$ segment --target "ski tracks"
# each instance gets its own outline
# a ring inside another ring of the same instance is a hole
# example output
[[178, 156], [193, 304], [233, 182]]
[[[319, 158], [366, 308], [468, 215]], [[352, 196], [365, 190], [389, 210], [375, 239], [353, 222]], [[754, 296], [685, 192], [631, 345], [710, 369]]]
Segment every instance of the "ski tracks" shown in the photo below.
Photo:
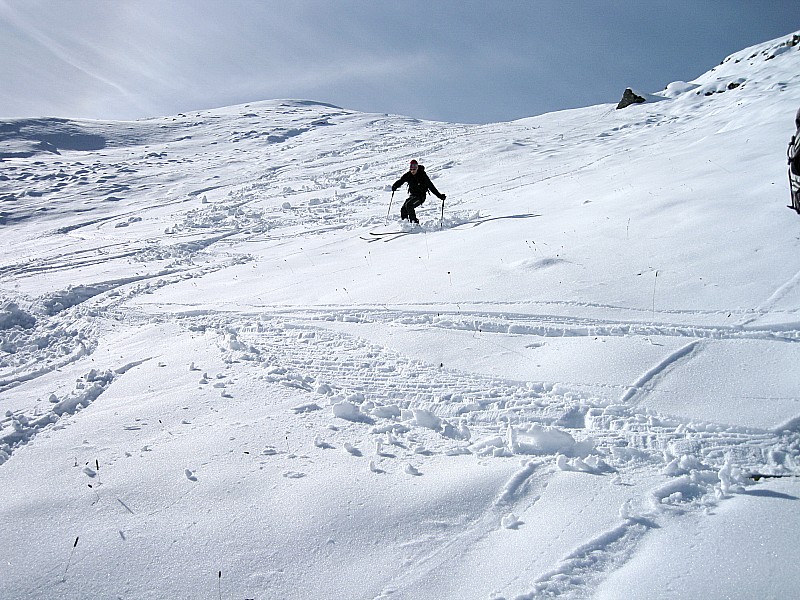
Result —
[[576, 549], [562, 560], [554, 569], [540, 576], [534, 583], [531, 592], [516, 596], [515, 600], [533, 600], [544, 597], [587, 597], [587, 591], [594, 589], [611, 572], [622, 566], [632, 555], [641, 540], [653, 525], [642, 520], [627, 520], [618, 526], [602, 534]]
[[643, 388], [661, 376], [669, 369], [677, 363], [685, 359], [690, 359], [692, 354], [697, 351], [701, 344], [699, 340], [694, 340], [670, 354], [652, 368], [647, 370], [623, 395], [620, 399], [620, 404], [627, 405], [632, 405], [636, 404], [637, 397], [643, 392]]
[[[745, 481], [747, 472], [798, 472], [799, 432], [744, 431], [682, 420], [637, 408], [666, 375], [697, 357], [714, 340], [744, 337], [782, 343], [795, 341], [796, 332], [617, 322], [583, 318], [484, 312], [394, 311], [383, 308], [320, 308], [255, 314], [202, 312], [170, 317], [155, 317], [115, 308], [139, 289], [116, 295], [100, 294], [70, 311], [100, 310], [124, 323], [140, 323], [165, 318], [177, 320], [187, 328], [215, 331], [223, 357], [247, 378], [296, 390], [303, 396], [290, 417], [316, 430], [314, 453], [342, 447], [354, 457], [369, 458], [365, 470], [391, 476], [425, 476], [429, 459], [458, 461], [470, 456], [486, 461], [522, 460], [522, 464], [485, 506], [458, 527], [432, 537], [385, 590], [405, 588], [468, 551], [494, 531], [526, 526], [516, 517], [537, 503], [555, 472], [568, 471], [624, 479], [625, 473], [639, 469], [662, 471], [670, 484], [637, 503], [645, 507], [635, 515], [623, 514], [620, 523], [574, 549], [549, 570], [532, 578], [525, 599], [545, 595], [582, 596], [628, 559], [663, 511], [704, 509], [732, 486], [716, 473], [733, 469], [733, 488]], [[405, 356], [390, 348], [326, 326], [332, 321], [371, 322], [427, 328], [478, 331], [488, 335], [529, 337], [533, 340], [551, 337], [669, 335], [690, 340], [657, 361], [611, 402], [577, 390], [565, 382], [516, 381], [452, 369]], [[45, 428], [97, 400], [122, 370], [88, 372], [69, 395], [51, 400], [52, 410], [44, 415], [7, 414], [2, 421], [0, 463]], [[98, 334], [87, 331], [84, 345]]]
[[[660, 359], [623, 392], [619, 400], [611, 403], [574, 390], [562, 383], [520, 382], [450, 369], [403, 356], [390, 348], [328, 328], [321, 322], [332, 318], [348, 320], [408, 321], [433, 327], [485, 327], [491, 323], [503, 334], [541, 335], [543, 326], [521, 325], [518, 318], [420, 314], [413, 316], [384, 312], [330, 310], [287, 315], [233, 316], [205, 315], [188, 318], [216, 328], [228, 361], [255, 365], [264, 381], [302, 390], [314, 399], [295, 407], [295, 416], [321, 428], [317, 448], [345, 447], [353, 456], [363, 456], [363, 448], [377, 448], [368, 466], [373, 473], [425, 476], [427, 462], [433, 455], [456, 461], [468, 454], [483, 460], [523, 459], [522, 467], [498, 490], [496, 497], [457, 531], [428, 541], [428, 550], [406, 566], [386, 592], [407, 587], [459, 555], [499, 528], [514, 529], [522, 524], [515, 515], [534, 506], [557, 471], [569, 471], [623, 479], [628, 472], [644, 469], [659, 472], [667, 483], [634, 502], [638, 510], [620, 507], [620, 523], [566, 554], [558, 564], [532, 581], [526, 599], [546, 595], [583, 596], [628, 559], [655, 522], [677, 511], [704, 510], [748, 482], [748, 472], [798, 472], [799, 433], [743, 430], [707, 423], [693, 423], [636, 407], [666, 374], [694, 359], [714, 337], [727, 335], [724, 329], [710, 335], [710, 328]], [[604, 326], [607, 331], [631, 331], [614, 324], [577, 325], [561, 324], [588, 332]], [[686, 335], [681, 326], [669, 326], [678, 335]]]
[[800, 270], [794, 276], [777, 288], [773, 294], [757, 307], [753, 311], [754, 314], [746, 316], [741, 322], [742, 326], [749, 325], [772, 311], [772, 310], [780, 301], [788, 296], [800, 286]]

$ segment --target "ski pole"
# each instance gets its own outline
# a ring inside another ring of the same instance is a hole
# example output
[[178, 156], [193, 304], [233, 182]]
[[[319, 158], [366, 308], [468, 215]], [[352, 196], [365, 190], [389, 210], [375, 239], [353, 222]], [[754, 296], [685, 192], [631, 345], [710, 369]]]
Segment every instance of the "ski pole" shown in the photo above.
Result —
[[386, 219], [388, 220], [391, 209], [393, 198], [395, 192], [393, 189], [392, 194], [390, 200], [389, 209], [388, 207]]
[[445, 201], [443, 198], [442, 200], [441, 216], [440, 221], [440, 230], [443, 226], [444, 206]]

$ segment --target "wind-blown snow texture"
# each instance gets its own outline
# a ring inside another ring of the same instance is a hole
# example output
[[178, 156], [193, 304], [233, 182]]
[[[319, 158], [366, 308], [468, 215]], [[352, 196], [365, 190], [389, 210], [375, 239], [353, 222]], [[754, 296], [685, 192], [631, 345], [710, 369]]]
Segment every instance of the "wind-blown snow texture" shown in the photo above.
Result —
[[[792, 35], [735, 54], [693, 82], [674, 82], [644, 104], [618, 111], [610, 104], [482, 127], [421, 121], [301, 101], [273, 101], [136, 122], [92, 122], [42, 118], [0, 122], [0, 192], [2, 227], [0, 337], [0, 597], [7, 598], [634, 598], [787, 598], [795, 594], [800, 518], [800, 219], [790, 211], [784, 154], [800, 99], [800, 45]], [[400, 231], [397, 222], [385, 224], [390, 188], [411, 158], [419, 158], [447, 199], [444, 220], [433, 196], [419, 211], [423, 226], [409, 235], [369, 236], [370, 231]]]

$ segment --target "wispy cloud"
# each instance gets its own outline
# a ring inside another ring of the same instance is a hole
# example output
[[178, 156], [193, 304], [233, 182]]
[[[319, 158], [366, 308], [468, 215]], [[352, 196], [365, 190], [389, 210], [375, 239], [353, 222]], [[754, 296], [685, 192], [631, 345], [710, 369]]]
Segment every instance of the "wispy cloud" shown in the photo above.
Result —
[[144, 0], [111, 2], [99, 0], [0, 0], [0, 82], [0, 116], [27, 116], [31, 113], [106, 118], [134, 118], [263, 99], [305, 97], [367, 111], [401, 113], [426, 118], [478, 122], [521, 117], [561, 108], [616, 101], [625, 86], [632, 84], [655, 91], [675, 79], [696, 77], [696, 68], [722, 59], [729, 52], [785, 33], [788, 0], [777, 0], [770, 12], [740, 1], [723, 16], [713, 7], [682, 0], [655, 8], [638, 0], [594, 4], [571, 0], [490, 3], [467, 0], [376, 2], [372, 0], [225, 0]]

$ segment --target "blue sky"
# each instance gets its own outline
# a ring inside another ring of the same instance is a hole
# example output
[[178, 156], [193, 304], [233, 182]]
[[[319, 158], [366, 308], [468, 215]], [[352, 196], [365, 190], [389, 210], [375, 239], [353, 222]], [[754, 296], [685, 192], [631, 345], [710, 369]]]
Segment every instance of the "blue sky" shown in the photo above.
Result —
[[672, 81], [694, 79], [737, 50], [800, 30], [800, 9], [796, 0], [668, 0], [490, 0], [477, 1], [291, 0], [0, 0], [0, 117], [51, 116], [132, 119], [276, 98], [312, 99], [362, 111], [401, 114], [428, 119], [475, 123], [502, 121], [563, 109], [618, 101], [626, 85], [653, 93]]

